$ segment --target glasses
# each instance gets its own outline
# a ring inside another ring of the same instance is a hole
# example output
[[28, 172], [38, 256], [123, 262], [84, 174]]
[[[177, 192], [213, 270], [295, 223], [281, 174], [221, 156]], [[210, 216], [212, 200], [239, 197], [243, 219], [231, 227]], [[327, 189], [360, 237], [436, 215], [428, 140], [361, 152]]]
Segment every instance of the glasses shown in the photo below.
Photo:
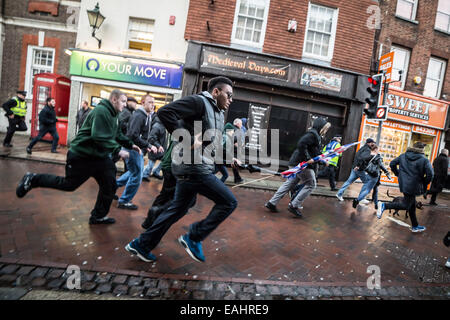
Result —
[[[228, 99], [232, 99], [233, 95], [232, 93], [228, 92], [226, 92]], [[216, 88], [220, 91], [222, 91], [222, 89], [220, 88]]]

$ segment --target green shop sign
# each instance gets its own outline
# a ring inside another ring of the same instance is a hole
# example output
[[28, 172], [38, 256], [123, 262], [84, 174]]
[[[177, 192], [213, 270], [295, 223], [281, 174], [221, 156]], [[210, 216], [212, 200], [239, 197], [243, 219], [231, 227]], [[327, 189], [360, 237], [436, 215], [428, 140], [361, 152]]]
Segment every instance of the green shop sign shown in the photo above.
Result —
[[80, 76], [141, 84], [154, 86], [167, 87], [177, 89], [181, 89], [183, 66], [179, 65], [142, 60], [102, 54], [78, 51], [73, 51], [71, 56], [70, 65], [70, 74]]

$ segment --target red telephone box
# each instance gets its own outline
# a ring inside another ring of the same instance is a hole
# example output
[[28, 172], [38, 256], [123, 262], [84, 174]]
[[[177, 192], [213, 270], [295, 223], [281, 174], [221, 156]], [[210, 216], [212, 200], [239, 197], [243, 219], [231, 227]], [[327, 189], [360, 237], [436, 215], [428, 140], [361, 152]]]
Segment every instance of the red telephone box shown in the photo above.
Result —
[[[33, 84], [32, 118], [31, 125], [31, 137], [36, 137], [39, 130], [39, 113], [45, 105], [48, 97], [54, 98], [56, 103], [55, 110], [57, 120], [56, 127], [59, 137], [59, 145], [67, 145], [67, 135], [68, 115], [70, 95], [70, 90], [71, 82], [69, 78], [53, 73], [43, 73], [34, 75]], [[51, 141], [52, 139], [51, 135], [47, 133], [42, 140]]]

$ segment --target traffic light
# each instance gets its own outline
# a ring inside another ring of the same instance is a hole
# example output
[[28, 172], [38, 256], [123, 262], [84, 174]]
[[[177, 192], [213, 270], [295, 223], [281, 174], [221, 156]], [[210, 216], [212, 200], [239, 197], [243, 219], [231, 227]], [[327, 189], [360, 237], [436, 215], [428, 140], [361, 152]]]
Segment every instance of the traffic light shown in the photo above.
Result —
[[380, 103], [381, 94], [383, 81], [384, 79], [383, 74], [378, 74], [372, 76], [367, 79], [370, 84], [366, 89], [370, 96], [364, 100], [369, 104], [368, 109], [364, 109], [364, 113], [367, 115], [367, 119], [376, 119], [376, 115], [377, 109]]

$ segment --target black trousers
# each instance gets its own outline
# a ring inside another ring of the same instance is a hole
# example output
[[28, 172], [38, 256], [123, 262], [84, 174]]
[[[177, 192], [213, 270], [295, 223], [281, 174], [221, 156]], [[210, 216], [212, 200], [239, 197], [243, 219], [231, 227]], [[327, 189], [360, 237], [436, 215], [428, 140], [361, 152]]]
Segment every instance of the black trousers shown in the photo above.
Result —
[[13, 136], [16, 131], [27, 131], [27, 127], [25, 121], [25, 117], [20, 117], [16, 115], [15, 115], [13, 119], [12, 119], [8, 117], [8, 121], [9, 125], [7, 129], [7, 131], [3, 144], [9, 144], [11, 141]]
[[330, 186], [330, 188], [335, 189], [336, 185], [336, 183], [335, 179], [337, 167], [334, 166], [330, 164], [330, 165], [327, 166], [323, 168], [324, 169], [320, 171], [318, 175], [318, 178], [328, 178]]
[[419, 225], [416, 216], [416, 197], [413, 195], [404, 194], [404, 201], [402, 202], [392, 203], [394, 202], [389, 202], [385, 203], [385, 209], [391, 209], [408, 210], [410, 219], [412, 224], [412, 227], [416, 227]]
[[109, 158], [82, 158], [69, 151], [67, 155], [67, 159], [65, 169], [66, 173], [66, 177], [57, 176], [49, 174], [38, 174], [32, 178], [32, 188], [38, 187], [49, 188], [65, 191], [74, 191], [91, 177], [95, 179], [99, 186], [99, 190], [94, 208], [91, 212], [91, 216], [98, 219], [105, 217], [108, 213], [117, 188], [116, 179], [116, 168], [114, 162]]

